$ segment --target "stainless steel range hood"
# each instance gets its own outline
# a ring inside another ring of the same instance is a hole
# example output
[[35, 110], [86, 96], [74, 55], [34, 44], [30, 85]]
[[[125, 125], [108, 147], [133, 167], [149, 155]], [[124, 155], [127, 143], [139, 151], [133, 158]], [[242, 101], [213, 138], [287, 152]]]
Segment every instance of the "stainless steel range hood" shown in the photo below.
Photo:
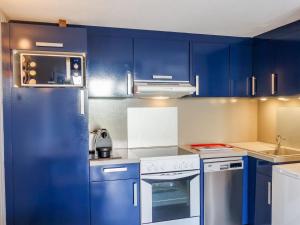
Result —
[[146, 98], [163, 99], [172, 98], [180, 98], [184, 96], [192, 95], [196, 91], [196, 87], [195, 87], [188, 83], [172, 82], [161, 82], [163, 83], [157, 82], [135, 82], [134, 87], [134, 95], [135, 97]]

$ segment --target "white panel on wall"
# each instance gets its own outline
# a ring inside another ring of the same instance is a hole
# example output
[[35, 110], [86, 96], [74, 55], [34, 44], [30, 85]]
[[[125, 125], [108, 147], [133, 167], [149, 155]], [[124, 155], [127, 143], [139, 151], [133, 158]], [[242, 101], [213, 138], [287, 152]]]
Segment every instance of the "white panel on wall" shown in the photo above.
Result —
[[178, 118], [177, 107], [140, 107], [136, 108], [127, 108], [127, 117], [128, 139], [128, 147], [131, 148], [143, 147], [160, 146], [169, 146], [178, 145]]

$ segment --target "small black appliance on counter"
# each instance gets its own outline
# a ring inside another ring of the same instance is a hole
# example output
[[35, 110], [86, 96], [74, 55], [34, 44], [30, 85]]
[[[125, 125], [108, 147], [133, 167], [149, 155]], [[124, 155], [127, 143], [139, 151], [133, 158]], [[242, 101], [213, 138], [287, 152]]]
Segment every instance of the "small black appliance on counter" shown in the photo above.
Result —
[[108, 131], [107, 130], [107, 129], [102, 128], [104, 129], [98, 129], [92, 132], [93, 133], [95, 134], [93, 141], [93, 149], [94, 153], [98, 156], [94, 156], [94, 158], [109, 158], [111, 157], [112, 145], [112, 141]]

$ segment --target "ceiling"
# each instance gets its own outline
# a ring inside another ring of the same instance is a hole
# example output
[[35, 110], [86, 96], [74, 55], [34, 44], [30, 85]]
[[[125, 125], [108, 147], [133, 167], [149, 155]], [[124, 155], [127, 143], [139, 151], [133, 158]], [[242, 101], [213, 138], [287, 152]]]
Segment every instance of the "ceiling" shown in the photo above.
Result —
[[68, 23], [75, 24], [127, 28], [195, 33], [252, 37], [286, 24], [300, 19], [300, 0], [47, 0], [28, 0], [24, 1], [16, 0], [0, 0], [0, 8], [9, 19], [16, 20], [22, 20], [42, 22], [57, 22], [59, 18], [67, 19]]

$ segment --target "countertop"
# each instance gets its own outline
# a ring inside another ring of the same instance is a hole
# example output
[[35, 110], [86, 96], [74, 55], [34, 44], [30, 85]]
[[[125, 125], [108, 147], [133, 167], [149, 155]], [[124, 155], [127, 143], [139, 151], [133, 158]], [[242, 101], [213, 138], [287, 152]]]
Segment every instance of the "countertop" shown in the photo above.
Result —
[[[107, 165], [112, 164], [110, 165], [117, 164], [139, 163], [140, 163], [140, 159], [133, 154], [131, 154], [130, 149], [125, 148], [123, 149], [113, 149], [112, 152], [112, 158], [106, 159], [91, 159], [90, 162], [90, 166]], [[234, 157], [239, 156], [237, 157], [246, 156], [248, 152], [244, 150], [239, 148], [233, 148], [233, 150], [229, 152], [211, 152], [207, 153], [196, 150], [187, 145], [179, 147], [193, 154], [198, 154], [200, 159], [215, 158]]]
[[277, 157], [275, 156], [263, 154], [262, 151], [270, 150], [274, 150], [276, 149], [276, 145], [275, 144], [260, 142], [244, 142], [240, 143], [230, 143], [230, 145], [231, 145], [244, 150], [247, 150], [249, 156], [274, 163], [293, 162], [299, 162], [300, 160], [300, 149], [298, 149], [282, 146], [282, 148], [290, 149], [292, 150], [299, 151], [299, 155], [294, 155]]
[[90, 162], [90, 166], [107, 165], [112, 164], [121, 164], [136, 163], [140, 163], [140, 160], [137, 158], [130, 155], [130, 153], [127, 148], [123, 148], [125, 149], [113, 149], [112, 152], [112, 158], [95, 159], [91, 159]]
[[[276, 146], [275, 144], [260, 142], [242, 142], [240, 143], [227, 143], [230, 145], [235, 147], [231, 151], [217, 152], [202, 152], [192, 148], [188, 145], [180, 146], [181, 148], [186, 150], [194, 154], [198, 154], [201, 159], [213, 158], [236, 157], [240, 157], [248, 155], [255, 158], [268, 161], [273, 163], [292, 162], [300, 162], [300, 149], [284, 147], [289, 149], [299, 151], [299, 155], [295, 155], [283, 157], [278, 157], [270, 155], [262, 154], [262, 151], [269, 150], [275, 150]], [[93, 166], [102, 165], [117, 164], [140, 163], [140, 159], [135, 156], [134, 154], [130, 154], [130, 149], [125, 148], [123, 149], [114, 149], [112, 152], [112, 158], [108, 159], [100, 159], [90, 160], [90, 165]]]
[[180, 147], [195, 154], [199, 154], [200, 159], [217, 158], [232, 157], [236, 157], [247, 156], [247, 151], [242, 149], [243, 148], [233, 148], [232, 150], [228, 151], [219, 151], [221, 152], [211, 151], [213, 152], [200, 151], [196, 149], [190, 147], [190, 145], [185, 145]]

